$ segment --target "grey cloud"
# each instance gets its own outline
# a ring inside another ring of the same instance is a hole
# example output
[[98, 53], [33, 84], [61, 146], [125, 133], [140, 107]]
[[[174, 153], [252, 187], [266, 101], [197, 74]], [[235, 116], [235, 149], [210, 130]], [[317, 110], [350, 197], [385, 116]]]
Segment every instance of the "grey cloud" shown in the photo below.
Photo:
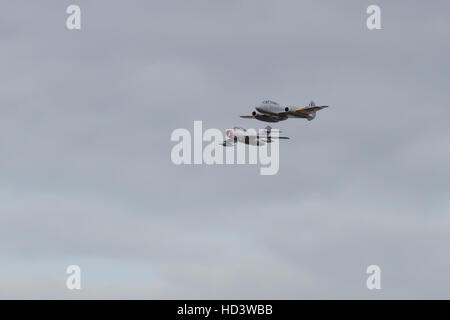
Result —
[[[302, 1], [248, 1], [176, 3], [137, 1], [127, 5], [120, 1], [78, 1], [82, 9], [82, 31], [73, 33], [65, 29], [65, 7], [71, 3], [9, 1], [1, 12], [2, 70], [0, 129], [0, 200], [0, 257], [9, 263], [0, 267], [0, 297], [68, 298], [448, 298], [448, 275], [449, 181], [448, 78], [448, 2], [419, 3], [381, 1], [383, 30], [367, 31], [365, 24], [367, 1], [345, 3]], [[224, 129], [237, 125], [258, 128], [266, 125], [237, 117], [252, 111], [252, 106], [267, 97], [286, 104], [307, 104], [311, 99], [331, 106], [311, 122], [293, 120], [276, 125], [292, 139], [280, 145], [281, 163], [279, 174], [263, 178], [256, 166], [175, 166], [170, 162], [171, 132], [178, 127], [192, 130], [194, 120], [203, 120], [203, 126]], [[76, 295], [64, 289], [65, 265], [78, 260], [89, 277], [82, 292]], [[374, 293], [364, 288], [368, 264], [379, 264], [383, 271], [382, 291]], [[109, 270], [110, 280], [102, 278], [102, 269]], [[134, 278], [142, 273], [142, 283]]]

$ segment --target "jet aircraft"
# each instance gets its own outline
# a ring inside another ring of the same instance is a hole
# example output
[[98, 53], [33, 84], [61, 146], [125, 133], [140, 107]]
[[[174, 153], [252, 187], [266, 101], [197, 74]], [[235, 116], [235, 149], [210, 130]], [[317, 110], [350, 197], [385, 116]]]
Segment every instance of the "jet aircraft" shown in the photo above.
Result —
[[251, 115], [245, 116], [241, 116], [241, 118], [257, 119], [258, 120], [268, 122], [277, 122], [286, 120], [289, 118], [304, 118], [310, 121], [314, 119], [317, 111], [329, 107], [327, 106], [316, 106], [312, 100], [309, 105], [305, 107], [287, 106], [283, 106], [274, 101], [268, 100], [262, 101], [262, 103], [255, 107], [255, 111], [253, 111]]
[[268, 143], [272, 143], [274, 139], [289, 139], [289, 137], [281, 136], [272, 136], [272, 129], [270, 126], [266, 126], [265, 130], [261, 130], [258, 134], [250, 133], [245, 129], [241, 127], [235, 127], [232, 129], [227, 129], [226, 132], [227, 139], [223, 142], [222, 146], [232, 146], [238, 142], [253, 145], [259, 146], [264, 145]]

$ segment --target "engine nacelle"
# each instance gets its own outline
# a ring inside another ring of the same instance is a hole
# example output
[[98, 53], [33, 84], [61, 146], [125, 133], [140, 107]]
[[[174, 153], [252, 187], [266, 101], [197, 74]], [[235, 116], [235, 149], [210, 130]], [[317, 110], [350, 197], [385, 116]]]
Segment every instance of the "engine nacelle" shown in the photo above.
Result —
[[286, 111], [284, 112], [294, 112], [296, 111], [298, 107], [292, 106], [286, 106], [284, 110]]

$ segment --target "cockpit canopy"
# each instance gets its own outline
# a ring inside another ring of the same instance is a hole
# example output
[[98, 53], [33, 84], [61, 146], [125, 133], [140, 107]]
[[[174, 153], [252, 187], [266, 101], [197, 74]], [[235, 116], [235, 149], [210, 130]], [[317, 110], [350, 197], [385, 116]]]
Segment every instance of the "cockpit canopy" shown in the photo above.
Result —
[[240, 130], [245, 132], [247, 130], [241, 127], [236, 127], [236, 126], [232, 129], [235, 130]]
[[280, 105], [276, 102], [271, 100], [265, 100], [261, 102], [263, 103], [261, 104], [269, 104]]

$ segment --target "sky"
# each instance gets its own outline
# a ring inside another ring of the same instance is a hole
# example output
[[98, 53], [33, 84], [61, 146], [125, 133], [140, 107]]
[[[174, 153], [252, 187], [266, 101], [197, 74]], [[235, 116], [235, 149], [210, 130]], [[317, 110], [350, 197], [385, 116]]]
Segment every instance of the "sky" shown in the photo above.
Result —
[[[0, 299], [450, 299], [450, 129], [449, 80], [450, 26], [448, 1], [235, 1], [25, 1], [5, 1], [0, 12], [0, 241]], [[260, 176], [258, 165], [173, 165], [170, 155], [175, 143], [169, 139], [174, 129], [185, 128], [192, 132], [195, 119], [203, 121], [203, 128], [263, 128], [267, 123], [238, 118], [266, 98], [288, 105], [306, 105], [311, 100], [331, 107], [319, 112], [315, 120], [293, 119], [272, 125], [292, 139], [280, 143], [280, 170], [275, 176]], [[66, 268], [70, 265], [81, 266], [81, 290], [66, 289]], [[81, 30], [66, 29], [67, 7], [72, 3], [81, 7]], [[366, 8], [372, 4], [380, 5], [382, 30], [368, 30]], [[378, 265], [381, 270], [381, 290], [367, 290], [367, 266]]]

